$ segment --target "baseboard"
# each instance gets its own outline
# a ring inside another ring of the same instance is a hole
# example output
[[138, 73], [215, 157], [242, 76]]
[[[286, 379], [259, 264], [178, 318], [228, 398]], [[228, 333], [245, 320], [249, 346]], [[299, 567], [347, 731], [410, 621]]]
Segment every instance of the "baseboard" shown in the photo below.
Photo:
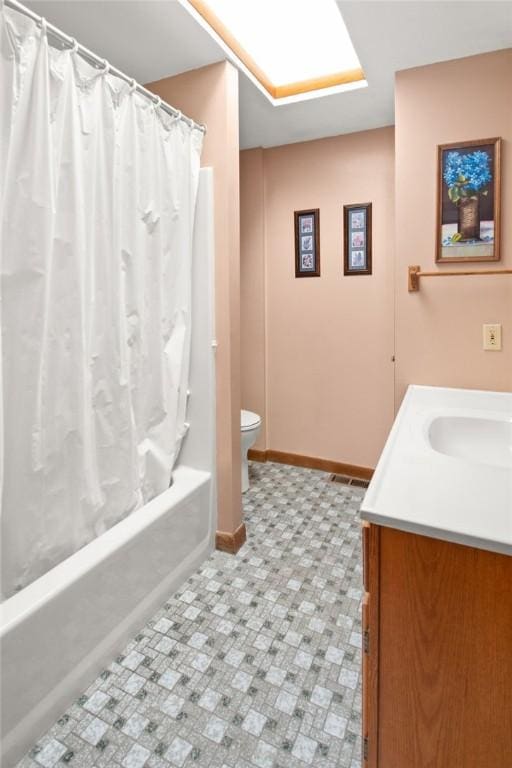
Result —
[[321, 470], [327, 472], [349, 476], [359, 479], [370, 480], [374, 474], [374, 469], [321, 458], [273, 450], [258, 450], [250, 449], [248, 453], [248, 458], [253, 461], [262, 462], [270, 461], [307, 468]]
[[245, 523], [242, 523], [233, 533], [218, 531], [216, 533], [216, 549], [235, 555], [245, 542], [246, 540], [246, 530]]
[[267, 451], [265, 450], [253, 449], [249, 449], [248, 456], [249, 460], [265, 463], [267, 460]]

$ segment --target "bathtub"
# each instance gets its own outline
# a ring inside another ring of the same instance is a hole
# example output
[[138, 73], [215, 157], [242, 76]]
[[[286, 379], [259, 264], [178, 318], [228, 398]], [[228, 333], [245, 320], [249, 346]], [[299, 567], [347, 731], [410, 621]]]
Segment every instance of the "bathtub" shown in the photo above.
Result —
[[147, 620], [213, 550], [216, 526], [215, 481], [215, 388], [213, 322], [213, 276], [212, 171], [204, 168], [200, 177], [194, 244], [193, 278], [193, 320], [188, 418], [190, 424], [170, 488], [3, 603], [0, 610], [1, 679], [1, 765], [5, 768], [14, 765], [112, 659]]
[[1, 642], [2, 666], [2, 748], [6, 767], [12, 752], [14, 762], [61, 713], [66, 707], [112, 658], [125, 642], [207, 556], [213, 545], [213, 521], [205, 511], [210, 507], [211, 474], [187, 467], [179, 467], [175, 472], [172, 487], [67, 559], [4, 603]]

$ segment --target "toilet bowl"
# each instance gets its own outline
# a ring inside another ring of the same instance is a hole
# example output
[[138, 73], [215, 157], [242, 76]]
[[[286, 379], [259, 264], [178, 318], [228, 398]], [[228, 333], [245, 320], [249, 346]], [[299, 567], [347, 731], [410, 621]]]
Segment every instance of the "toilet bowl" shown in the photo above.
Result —
[[242, 493], [248, 490], [249, 486], [248, 467], [248, 451], [255, 442], [259, 433], [261, 425], [261, 420], [260, 416], [250, 411], [242, 410], [241, 413], [241, 467]]

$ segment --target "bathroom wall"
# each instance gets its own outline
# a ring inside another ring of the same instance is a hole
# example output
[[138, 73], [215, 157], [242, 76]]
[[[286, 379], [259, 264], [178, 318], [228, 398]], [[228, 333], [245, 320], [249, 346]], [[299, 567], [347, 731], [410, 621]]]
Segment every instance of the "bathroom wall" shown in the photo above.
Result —
[[222, 62], [148, 84], [148, 88], [195, 120], [207, 124], [207, 130], [202, 157], [202, 166], [210, 166], [214, 168], [216, 322], [216, 334], [218, 345], [216, 356], [217, 413], [218, 531], [232, 533], [240, 526], [242, 520], [241, 499], [240, 438], [240, 260], [239, 237], [239, 162], [238, 93], [238, 71], [228, 62]]
[[264, 152], [261, 148], [240, 152], [240, 212], [241, 250], [241, 386], [243, 407], [263, 416], [259, 437], [253, 448], [263, 451], [267, 444], [266, 391], [266, 348], [265, 237]]
[[[398, 405], [408, 384], [413, 383], [499, 390], [512, 390], [512, 276], [463, 276], [421, 280], [419, 293], [407, 293], [407, 266], [418, 263], [424, 270], [512, 268], [512, 49], [500, 51], [399, 72], [396, 77], [396, 347], [396, 399]], [[503, 138], [502, 169], [502, 257], [499, 263], [435, 265], [436, 195], [436, 144], [498, 136]], [[482, 323], [498, 323], [503, 324], [503, 351], [487, 352], [482, 350]]]
[[[262, 414], [266, 426], [256, 446], [366, 467], [374, 467], [393, 419], [393, 334], [394, 128], [386, 128], [264, 150], [249, 150], [241, 153], [241, 186], [242, 406]], [[343, 276], [342, 205], [369, 201], [373, 202], [373, 276]], [[294, 210], [320, 207], [321, 278], [294, 278]]]
[[[457, 277], [422, 281], [420, 293], [407, 293], [407, 265], [418, 264], [426, 270], [465, 269], [468, 265], [435, 266], [436, 168], [437, 144], [498, 136], [503, 137], [501, 262], [469, 265], [471, 269], [512, 268], [512, 107], [512, 53], [510, 49], [399, 72], [396, 77], [396, 127], [275, 148], [250, 150], [240, 153], [241, 189], [242, 405], [263, 415], [266, 423], [256, 447], [318, 457], [363, 466], [374, 466], [407, 386], [411, 383], [503, 390], [512, 390], [512, 276]], [[342, 277], [341, 207], [343, 203], [373, 201], [374, 273], [371, 277]], [[321, 211], [321, 278], [294, 279], [293, 210], [318, 206]], [[503, 351], [486, 353], [482, 348], [482, 323], [503, 323]], [[393, 384], [393, 351], [396, 359]]]

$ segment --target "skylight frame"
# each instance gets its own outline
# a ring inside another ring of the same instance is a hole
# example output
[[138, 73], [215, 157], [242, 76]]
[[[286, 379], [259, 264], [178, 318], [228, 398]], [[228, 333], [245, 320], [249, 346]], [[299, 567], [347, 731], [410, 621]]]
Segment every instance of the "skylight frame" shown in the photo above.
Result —
[[189, 6], [194, 16], [210, 29], [221, 44], [228, 51], [240, 62], [253, 81], [274, 105], [284, 104], [296, 101], [368, 86], [362, 67], [331, 73], [309, 79], [297, 81], [279, 85], [275, 85], [253, 58], [243, 47], [231, 31], [215, 13], [211, 8], [207, 0], [180, 0], [181, 3]]

